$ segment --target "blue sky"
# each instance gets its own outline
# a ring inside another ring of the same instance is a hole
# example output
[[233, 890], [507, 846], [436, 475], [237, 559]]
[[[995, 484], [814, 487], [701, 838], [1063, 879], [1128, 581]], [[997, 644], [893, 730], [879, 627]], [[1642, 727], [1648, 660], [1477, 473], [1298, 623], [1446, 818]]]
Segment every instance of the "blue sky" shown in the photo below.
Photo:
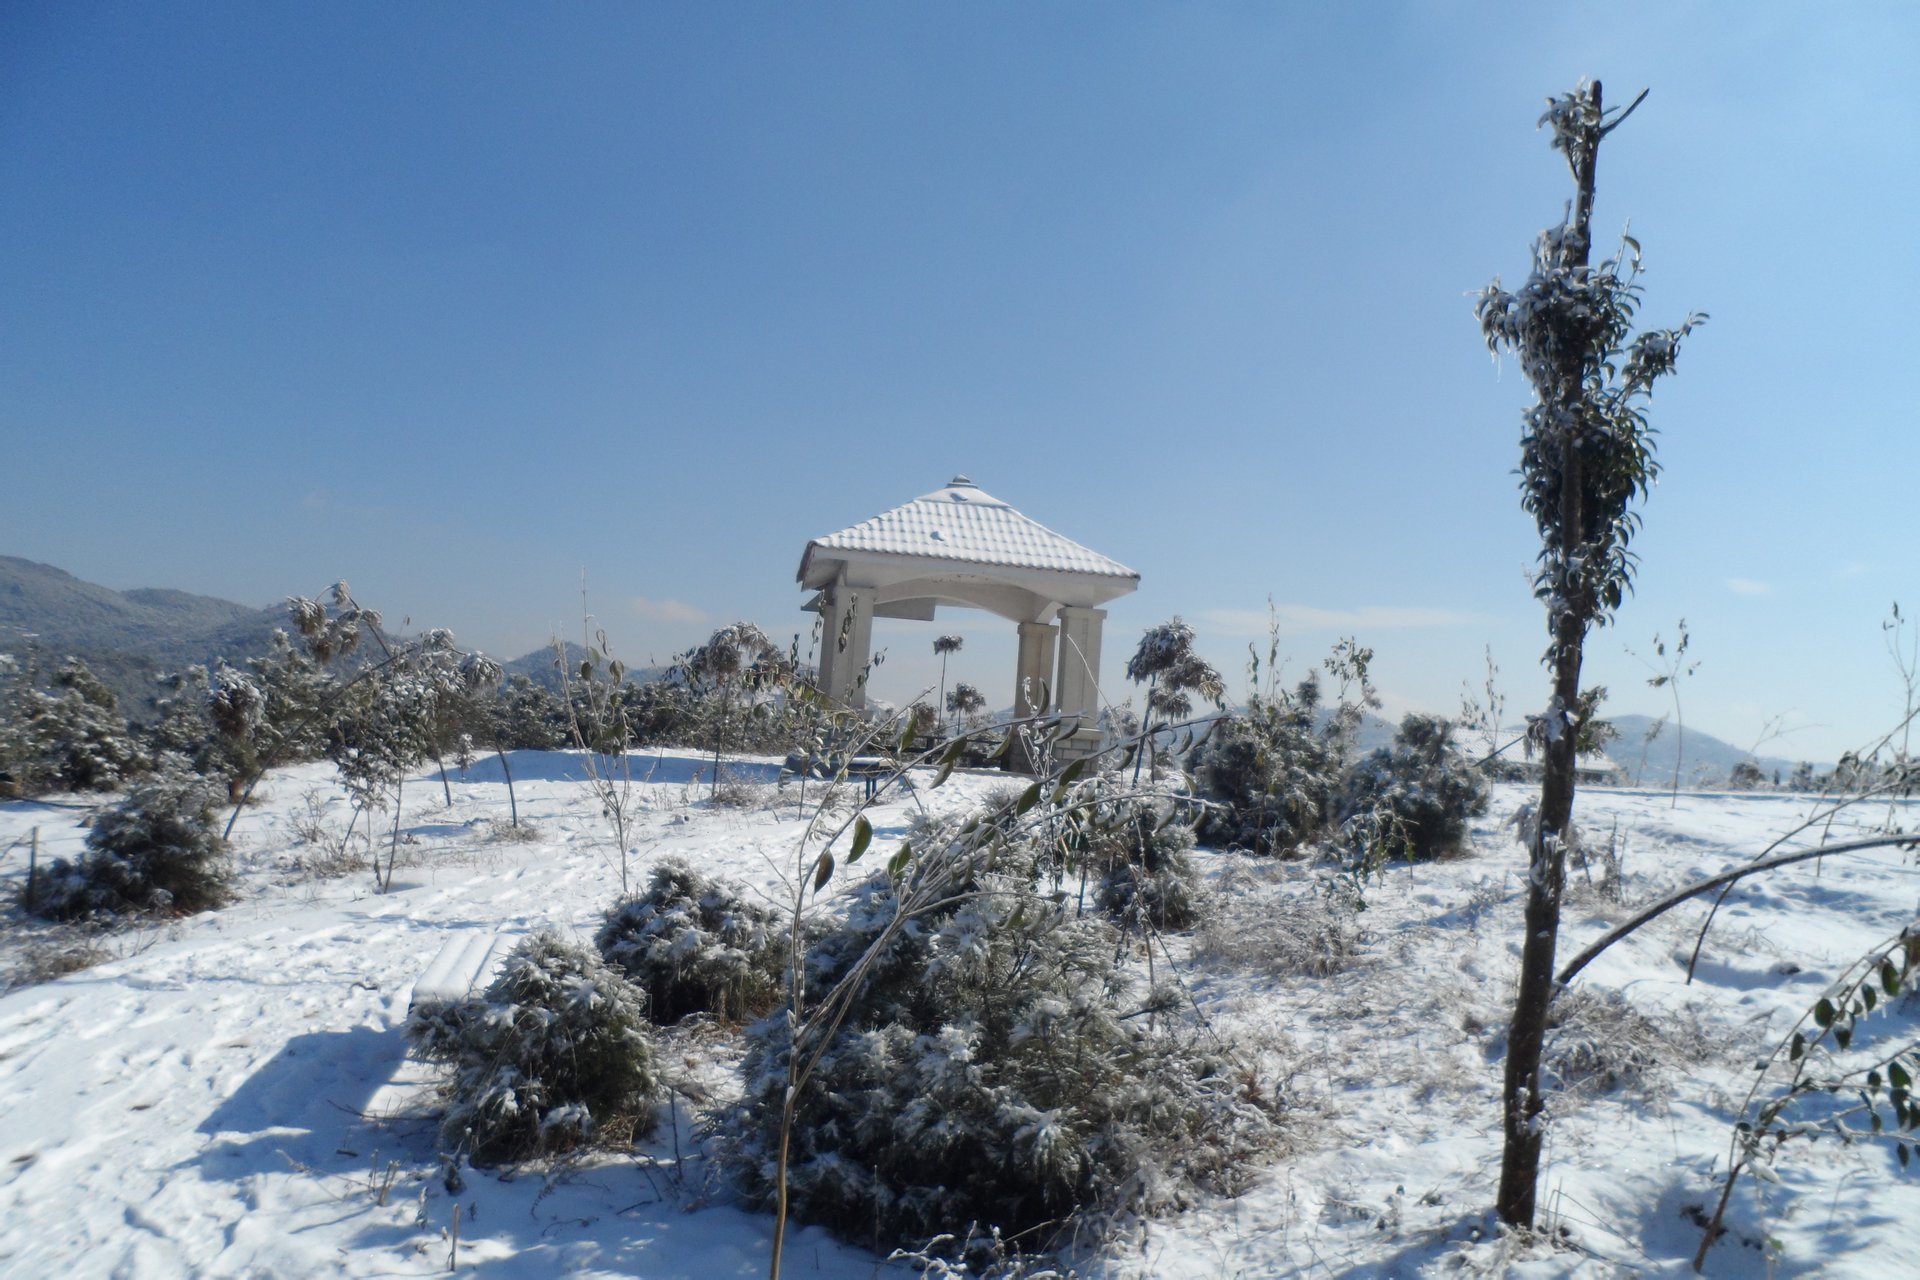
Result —
[[[1920, 107], [1909, 69], [1920, 20], [1908, 5], [1573, 6], [1503, 5], [10, 5], [0, 8], [0, 548], [114, 586], [169, 585], [260, 604], [346, 576], [364, 601], [510, 655], [579, 626], [580, 591], [629, 661], [665, 656], [737, 616], [787, 635], [807, 624], [792, 577], [804, 542], [939, 486], [957, 470], [1051, 526], [1142, 571], [1142, 590], [1111, 607], [1108, 680], [1145, 626], [1179, 612], [1234, 682], [1274, 600], [1297, 674], [1348, 632], [1372, 647], [1388, 707], [1451, 710], [1491, 644], [1514, 714], [1544, 701], [1543, 621], [1524, 581], [1536, 544], [1513, 480], [1524, 379], [1480, 346], [1469, 295], [1498, 273], [1515, 282], [1570, 185], [1534, 124], [1544, 97], [1597, 75], [1613, 101], [1653, 93], [1602, 151], [1597, 223], [1646, 245], [1648, 321], [1711, 313], [1652, 406], [1665, 473], [1646, 510], [1637, 593], [1588, 652], [1615, 712], [1663, 710], [1633, 656], [1686, 617], [1700, 669], [1683, 688], [1688, 722], [1744, 744], [1775, 716], [1796, 730], [1768, 752], [1829, 758], [1897, 719], [1901, 694], [1879, 625], [1895, 599], [1920, 612], [1914, 496]], [[1011, 700], [1011, 629], [982, 614], [883, 628], [879, 693], [901, 699], [934, 680], [933, 635], [967, 637], [954, 673]]]

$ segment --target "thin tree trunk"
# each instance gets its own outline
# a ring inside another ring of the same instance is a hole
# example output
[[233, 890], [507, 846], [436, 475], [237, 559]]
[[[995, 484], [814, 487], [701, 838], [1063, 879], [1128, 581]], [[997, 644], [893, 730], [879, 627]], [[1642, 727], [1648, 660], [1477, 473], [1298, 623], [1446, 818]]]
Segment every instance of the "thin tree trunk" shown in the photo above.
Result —
[[511, 823], [513, 827], [518, 828], [517, 803], [511, 771], [506, 754], [500, 745], [496, 741], [496, 752], [502, 765], [503, 773], [509, 792]]
[[[1558, 549], [1552, 569], [1561, 579], [1553, 584], [1554, 682], [1537, 828], [1531, 847], [1521, 971], [1508, 1035], [1502, 1095], [1504, 1146], [1496, 1212], [1510, 1226], [1533, 1228], [1545, 1127], [1540, 1068], [1549, 1008], [1555, 989], [1554, 965], [1565, 878], [1565, 848], [1575, 796], [1580, 683], [1584, 638], [1593, 608], [1586, 599], [1571, 597], [1568, 565], [1587, 543], [1582, 497], [1584, 484], [1576, 433], [1563, 424]], [[1598, 140], [1579, 157], [1576, 200], [1563, 245], [1563, 264], [1578, 267], [1588, 264]], [[1584, 351], [1576, 347], [1565, 352], [1553, 390], [1553, 407], [1564, 424], [1583, 395]], [[1601, 85], [1596, 81], [1589, 89], [1596, 118], [1601, 108]]]
[[1150, 679], [1144, 710], [1142, 736], [1139, 750], [1136, 754], [1132, 783], [1137, 787], [1143, 755], [1152, 749], [1151, 725], [1153, 710], [1153, 696], [1157, 681], [1157, 674]]
[[1684, 723], [1677, 691], [1677, 675], [1673, 683], [1676, 726], [1676, 763], [1673, 781], [1670, 809], [1677, 809], [1677, 800], [1684, 759]]
[[396, 780], [395, 807], [395, 815], [385, 882], [382, 891], [390, 891], [397, 862], [397, 851], [401, 822], [404, 778]]

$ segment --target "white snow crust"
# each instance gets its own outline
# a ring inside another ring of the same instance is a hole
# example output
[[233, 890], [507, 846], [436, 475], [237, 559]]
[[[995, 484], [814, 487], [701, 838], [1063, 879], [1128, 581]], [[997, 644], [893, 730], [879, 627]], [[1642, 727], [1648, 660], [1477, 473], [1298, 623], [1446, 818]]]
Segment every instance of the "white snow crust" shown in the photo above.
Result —
[[[771, 1219], [739, 1206], [705, 1157], [686, 1101], [637, 1156], [596, 1155], [567, 1166], [468, 1171], [457, 1198], [441, 1184], [428, 1072], [407, 1058], [401, 1029], [414, 980], [460, 931], [523, 933], [549, 925], [587, 941], [620, 885], [599, 814], [569, 753], [520, 752], [512, 765], [522, 814], [542, 835], [528, 844], [490, 838], [508, 803], [496, 762], [455, 778], [450, 808], [429, 772], [405, 788], [436, 803], [413, 810], [393, 892], [374, 894], [370, 874], [313, 879], [294, 829], [312, 793], [345, 825], [346, 804], [325, 764], [276, 771], [235, 831], [244, 898], [223, 911], [109, 937], [107, 962], [0, 997], [0, 1273], [10, 1277], [423, 1276], [446, 1273], [453, 1204], [461, 1205], [459, 1267], [489, 1276], [764, 1276]], [[1516, 962], [1527, 859], [1504, 824], [1530, 793], [1501, 786], [1465, 860], [1391, 870], [1371, 885], [1357, 957], [1330, 977], [1310, 976], [1169, 941], [1205, 1016], [1289, 1099], [1286, 1146], [1247, 1194], [1135, 1227], [1105, 1253], [1065, 1259], [1084, 1276], [1685, 1275], [1699, 1236], [1689, 1206], [1713, 1207], [1737, 1110], [1758, 1060], [1844, 964], [1915, 917], [1913, 857], [1887, 853], [1812, 862], [1742, 885], [1725, 904], [1691, 986], [1683, 969], [1705, 906], [1689, 904], [1611, 950], [1575, 986], [1619, 995], [1670, 1035], [1675, 1055], [1616, 1090], [1579, 1085], [1552, 1098], [1541, 1203], [1562, 1247], [1514, 1246], [1489, 1220], [1499, 1161], [1499, 1048]], [[1743, 1178], [1708, 1274], [1897, 1277], [1920, 1266], [1920, 1195], [1884, 1146], [1791, 1145], [1767, 1182]], [[1807, 813], [1806, 797], [1682, 795], [1586, 788], [1575, 813], [1587, 842], [1619, 841], [1630, 903], [1748, 859]], [[644, 800], [635, 878], [671, 854], [779, 896], [802, 825], [794, 805], [712, 809], [693, 754], [636, 757]], [[1316, 893], [1313, 867], [1201, 850], [1217, 913], [1278, 921]], [[84, 803], [0, 804], [0, 892], [18, 895], [29, 829], [39, 828], [42, 858], [79, 852]], [[814, 1228], [790, 1237], [788, 1276], [913, 1275]], [[738, 1040], [713, 1030], [670, 1035], [667, 1053], [714, 1100], [734, 1089]], [[1563, 958], [1626, 915], [1573, 873], [1560, 950]], [[51, 934], [13, 912], [0, 963], [16, 963]], [[942, 808], [975, 799], [1004, 780], [962, 774], [924, 800]], [[876, 811], [876, 851], [898, 845], [915, 801]], [[1912, 999], [1890, 1016], [1911, 1036]]]

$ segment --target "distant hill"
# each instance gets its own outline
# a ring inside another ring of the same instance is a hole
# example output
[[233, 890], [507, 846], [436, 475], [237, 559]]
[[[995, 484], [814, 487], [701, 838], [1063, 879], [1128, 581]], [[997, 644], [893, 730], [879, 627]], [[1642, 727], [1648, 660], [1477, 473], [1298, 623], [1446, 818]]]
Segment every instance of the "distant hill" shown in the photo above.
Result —
[[[518, 674], [525, 676], [535, 684], [556, 693], [560, 692], [562, 683], [560, 674], [555, 664], [555, 653], [550, 645], [523, 655], [504, 664], [508, 675]], [[662, 666], [630, 669], [624, 678], [631, 683], [644, 683], [663, 678], [670, 668]], [[578, 644], [566, 641], [565, 648], [570, 673], [577, 673], [580, 661], [585, 657], [586, 650]]]
[[141, 589], [119, 592], [78, 578], [58, 568], [16, 557], [0, 555], [0, 650], [23, 658], [31, 651], [40, 665], [49, 669], [71, 654], [85, 661], [120, 698], [123, 711], [136, 719], [151, 707], [155, 675], [223, 657], [234, 658], [266, 650], [273, 629], [285, 622], [282, 612], [169, 589]]
[[[1677, 752], [1682, 758], [1682, 785], [1714, 785], [1725, 781], [1734, 765], [1750, 757], [1750, 752], [1688, 725], [1685, 729], [1684, 744], [1673, 722], [1665, 723], [1650, 744], [1646, 739], [1647, 731], [1657, 722], [1655, 717], [1628, 714], [1608, 717], [1620, 735], [1606, 747], [1606, 754], [1626, 771], [1629, 780], [1651, 786], [1673, 778]], [[1761, 756], [1755, 761], [1769, 780], [1777, 770], [1783, 779], [1792, 773], [1796, 760], [1773, 756]]]

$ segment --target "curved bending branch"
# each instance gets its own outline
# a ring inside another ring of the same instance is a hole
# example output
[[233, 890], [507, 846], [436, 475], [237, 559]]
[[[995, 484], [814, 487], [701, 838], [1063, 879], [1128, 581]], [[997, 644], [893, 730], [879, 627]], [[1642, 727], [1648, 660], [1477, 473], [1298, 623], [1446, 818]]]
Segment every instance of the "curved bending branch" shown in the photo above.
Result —
[[1612, 930], [1568, 961], [1557, 976], [1557, 983], [1563, 986], [1609, 947], [1669, 910], [1693, 898], [1760, 872], [1829, 855], [1892, 847], [1920, 847], [1920, 834], [1909, 833], [1830, 845], [1783, 854], [1749, 864], [1691, 884], [1655, 902]]

